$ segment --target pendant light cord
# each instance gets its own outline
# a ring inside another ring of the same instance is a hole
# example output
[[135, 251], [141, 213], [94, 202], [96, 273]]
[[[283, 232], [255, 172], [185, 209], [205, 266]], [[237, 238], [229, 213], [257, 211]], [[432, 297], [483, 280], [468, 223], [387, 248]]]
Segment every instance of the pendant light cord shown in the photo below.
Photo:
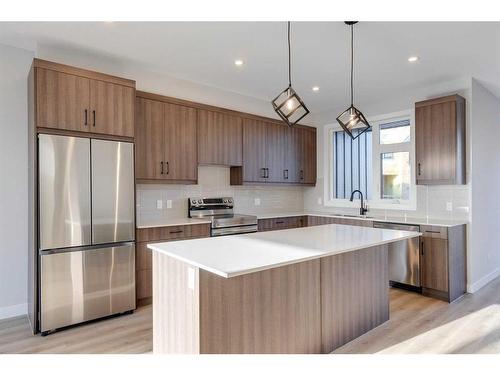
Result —
[[290, 31], [290, 21], [288, 21], [287, 24], [288, 32], [287, 30], [288, 38], [288, 73], [289, 83], [289, 87], [291, 87], [291, 50]]
[[354, 25], [350, 24], [351, 30], [351, 78], [350, 82], [351, 88], [351, 106], [353, 106], [353, 67], [354, 61], [353, 63], [354, 58], [353, 49], [353, 29]]

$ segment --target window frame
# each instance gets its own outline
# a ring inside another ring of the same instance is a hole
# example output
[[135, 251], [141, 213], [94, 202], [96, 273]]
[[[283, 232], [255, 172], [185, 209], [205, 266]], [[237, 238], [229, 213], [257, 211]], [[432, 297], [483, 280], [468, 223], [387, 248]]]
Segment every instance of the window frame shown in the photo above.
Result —
[[[369, 208], [397, 210], [416, 210], [415, 137], [415, 119], [414, 110], [403, 111], [384, 114], [367, 118], [368, 121], [372, 127], [372, 161], [373, 165], [372, 176], [372, 199], [366, 200]], [[381, 154], [390, 152], [409, 152], [410, 164], [410, 198], [407, 200], [390, 200], [381, 198], [382, 160]], [[347, 208], [359, 208], [359, 198], [358, 194], [352, 203], [347, 199], [340, 199], [334, 198], [335, 162], [333, 149], [334, 145], [333, 136], [333, 132], [342, 130], [339, 124], [330, 124], [325, 126], [324, 131], [324, 138], [326, 143], [324, 149], [324, 206]], [[410, 143], [385, 144], [380, 144], [380, 125], [389, 122], [401, 120], [410, 119]]]

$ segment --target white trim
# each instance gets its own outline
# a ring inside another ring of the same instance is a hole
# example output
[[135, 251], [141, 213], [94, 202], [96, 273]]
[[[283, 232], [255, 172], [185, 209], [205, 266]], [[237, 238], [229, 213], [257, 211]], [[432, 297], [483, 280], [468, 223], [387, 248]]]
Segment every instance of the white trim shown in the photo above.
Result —
[[23, 304], [14, 305], [2, 307], [0, 307], [0, 320], [19, 316], [26, 315], [28, 310], [27, 303], [23, 303]]
[[474, 283], [470, 284], [468, 282], [467, 287], [467, 292], [470, 293], [474, 293], [476, 292], [485, 286], [490, 282], [496, 278], [500, 276], [500, 267], [485, 276], [484, 276], [479, 280]]
[[[378, 209], [401, 210], [416, 210], [416, 188], [415, 165], [415, 131], [414, 127], [415, 119], [413, 108], [407, 110], [369, 117], [367, 122], [377, 124], [383, 121], [392, 120], [396, 120], [410, 117], [411, 143], [407, 146], [410, 153], [410, 162], [412, 166], [411, 170], [412, 174], [411, 178], [410, 197], [408, 201], [397, 203], [390, 203], [381, 199], [375, 199], [367, 200], [369, 207]], [[359, 199], [355, 200], [351, 202], [347, 199], [332, 199], [333, 181], [331, 174], [333, 162], [332, 137], [332, 132], [342, 130], [339, 124], [327, 124], [324, 128], [324, 134], [323, 141], [324, 149], [323, 168], [324, 184], [323, 205], [327, 207], [332, 207], [355, 208], [359, 207]], [[377, 161], [381, 147], [375, 147], [375, 141], [372, 149], [373, 155], [377, 157], [372, 159], [374, 163], [373, 177], [374, 195], [378, 197], [380, 190], [380, 182], [378, 181], [380, 173], [380, 166]], [[374, 132], [373, 139], [378, 139], [379, 135], [377, 126], [373, 126]], [[390, 149], [398, 146], [393, 145], [385, 145], [384, 148]]]

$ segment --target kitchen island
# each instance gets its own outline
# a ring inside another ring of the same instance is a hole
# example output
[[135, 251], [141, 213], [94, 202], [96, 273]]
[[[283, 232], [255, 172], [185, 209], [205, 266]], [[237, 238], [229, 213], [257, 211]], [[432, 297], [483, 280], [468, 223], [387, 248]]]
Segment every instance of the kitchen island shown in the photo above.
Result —
[[153, 346], [156, 353], [328, 353], [388, 320], [389, 316], [389, 288], [387, 244], [418, 236], [420, 233], [331, 224], [327, 225], [240, 235], [151, 244], [147, 245], [153, 252]]

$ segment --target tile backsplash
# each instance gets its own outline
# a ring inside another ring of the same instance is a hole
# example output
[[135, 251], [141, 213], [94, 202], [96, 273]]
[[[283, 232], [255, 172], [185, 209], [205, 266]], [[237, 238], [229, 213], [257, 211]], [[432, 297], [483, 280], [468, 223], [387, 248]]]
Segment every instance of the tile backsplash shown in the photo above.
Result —
[[[375, 215], [398, 217], [407, 217], [439, 219], [458, 220], [463, 220], [468, 221], [470, 217], [470, 189], [469, 185], [461, 185], [429, 186], [417, 185], [417, 205], [416, 210], [399, 210], [369, 209], [369, 213]], [[323, 178], [318, 178], [315, 188], [306, 188], [304, 195], [304, 210], [309, 211], [333, 212], [344, 213], [357, 213], [359, 209], [327, 207], [318, 203], [318, 198], [323, 199]], [[447, 207], [450, 203], [452, 207]]]
[[[234, 198], [235, 204], [235, 212], [249, 214], [262, 214], [266, 213], [302, 211], [304, 207], [304, 187], [296, 186], [233, 186], [229, 185], [230, 177], [230, 171], [229, 167], [213, 166], [199, 166], [198, 171], [198, 185], [148, 184], [137, 184], [137, 225], [159, 222], [168, 219], [187, 218], [187, 197], [211, 197], [230, 196]], [[167, 208], [167, 203], [171, 203], [171, 208]]]

